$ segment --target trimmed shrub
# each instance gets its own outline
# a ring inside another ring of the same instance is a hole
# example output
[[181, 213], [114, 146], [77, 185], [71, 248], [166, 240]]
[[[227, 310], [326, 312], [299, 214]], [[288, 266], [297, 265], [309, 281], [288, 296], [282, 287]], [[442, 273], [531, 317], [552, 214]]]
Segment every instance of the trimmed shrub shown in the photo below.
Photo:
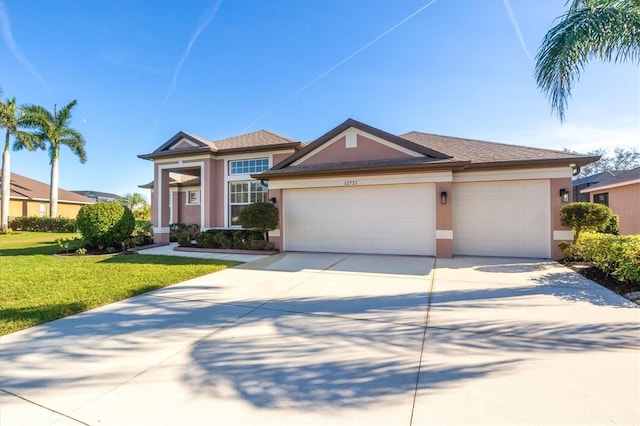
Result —
[[200, 226], [197, 224], [175, 223], [169, 225], [170, 229], [170, 241], [174, 242], [178, 241], [178, 235], [186, 232], [189, 236], [190, 239], [195, 239], [196, 235], [200, 232]]
[[101, 247], [111, 246], [120, 247], [125, 240], [129, 238], [135, 227], [135, 220], [133, 215], [127, 207], [114, 203], [102, 202], [83, 206], [80, 210], [77, 217], [77, 226], [84, 239], [89, 245]]
[[205, 248], [218, 248], [214, 238], [215, 234], [212, 230], [207, 230], [196, 235], [195, 239], [198, 247]]
[[190, 235], [188, 232], [182, 231], [184, 232], [178, 233], [177, 238], [178, 245], [181, 247], [186, 247], [191, 246], [191, 242], [192, 240]]
[[264, 241], [262, 232], [253, 230], [237, 229], [210, 229], [196, 235], [195, 239], [198, 247], [203, 248], [246, 249], [252, 249], [252, 242], [257, 241]]
[[574, 232], [574, 243], [577, 241], [582, 231], [601, 231], [605, 229], [610, 222], [613, 214], [611, 210], [605, 205], [596, 203], [582, 202], [566, 204], [561, 210], [560, 214], [561, 224], [572, 228]]
[[601, 231], [606, 234], [618, 235], [619, 233], [619, 216], [613, 213], [609, 221], [604, 227]]
[[14, 230], [36, 232], [76, 233], [76, 220], [67, 218], [54, 218], [46, 217], [30, 216], [28, 217], [18, 217], [9, 222], [9, 228]]
[[268, 231], [272, 230], [277, 228], [279, 220], [278, 208], [273, 204], [269, 202], [265, 203], [256, 203], [248, 205], [241, 210], [239, 217], [242, 228], [258, 230], [262, 232], [266, 241], [268, 241]]
[[233, 242], [232, 244], [232, 239], [229, 238], [226, 231], [223, 231], [216, 233], [213, 238], [219, 248], [228, 249], [232, 248]]
[[135, 245], [147, 245], [153, 243], [153, 236], [152, 225], [151, 221], [145, 220], [135, 220], [135, 225], [134, 230], [131, 236], [131, 242]]
[[620, 236], [591, 232], [583, 232], [575, 245], [584, 260], [590, 261], [600, 270], [606, 274], [610, 274], [620, 281], [640, 282], [640, 235], [628, 236]]

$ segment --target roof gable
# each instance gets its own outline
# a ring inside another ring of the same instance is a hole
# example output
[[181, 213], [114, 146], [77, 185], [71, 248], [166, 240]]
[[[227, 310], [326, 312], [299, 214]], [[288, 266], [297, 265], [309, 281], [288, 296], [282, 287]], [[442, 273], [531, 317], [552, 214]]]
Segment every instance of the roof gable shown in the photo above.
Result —
[[138, 157], [144, 159], [167, 158], [206, 153], [211, 153], [218, 155], [241, 152], [248, 152], [271, 151], [281, 149], [292, 149], [296, 150], [300, 148], [300, 143], [288, 138], [266, 130], [257, 131], [216, 141], [210, 141], [195, 135], [183, 132], [179, 132], [153, 152], [149, 154], [138, 155]]
[[344, 122], [307, 145], [302, 149], [282, 162], [274, 166], [271, 170], [278, 170], [290, 166], [307, 166], [324, 164], [353, 163], [417, 158], [438, 159], [446, 159], [451, 158], [442, 153], [420, 145], [349, 118]]
[[153, 152], [154, 154], [167, 151], [186, 149], [209, 148], [215, 148], [211, 142], [197, 136], [180, 131]]

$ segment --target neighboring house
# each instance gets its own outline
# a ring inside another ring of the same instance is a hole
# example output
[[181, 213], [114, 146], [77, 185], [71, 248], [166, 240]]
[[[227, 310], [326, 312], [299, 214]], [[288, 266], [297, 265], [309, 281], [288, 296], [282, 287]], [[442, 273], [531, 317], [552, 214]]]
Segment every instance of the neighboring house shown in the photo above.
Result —
[[90, 198], [96, 202], [115, 202], [122, 199], [124, 198], [116, 194], [109, 193], [96, 191], [86, 190], [74, 190], [70, 191]]
[[581, 193], [589, 198], [585, 201], [590, 201], [604, 204], [610, 207], [612, 211], [618, 215], [620, 220], [620, 234], [640, 234], [640, 167], [629, 170], [607, 172], [600, 174], [596, 183], [581, 190]]
[[[49, 205], [50, 185], [15, 173], [11, 173], [10, 197], [9, 210], [9, 220], [19, 217], [26, 216], [37, 216], [44, 217], [49, 215]], [[92, 199], [79, 194], [61, 189], [58, 190], [58, 215], [67, 218], [75, 218], [80, 208], [84, 205], [95, 203]]]
[[[561, 194], [571, 190], [571, 180], [574, 170], [599, 158], [574, 153], [412, 132], [397, 136], [350, 119], [306, 145], [264, 130], [219, 141], [210, 141], [181, 132], [150, 154], [138, 156], [154, 162], [154, 179], [152, 191], [152, 217], [155, 241], [169, 241], [169, 224], [181, 216], [175, 210], [190, 208], [189, 218], [203, 229], [240, 226], [238, 216], [243, 207], [254, 202], [274, 201], [280, 212], [280, 228], [270, 233], [270, 238], [282, 251], [303, 251], [429, 255], [441, 257], [456, 255], [510, 256], [547, 258], [561, 258], [558, 242], [572, 239], [572, 232], [560, 224], [559, 213], [564, 201]], [[172, 181], [170, 173], [190, 176], [185, 182]]]
[[572, 202], [590, 202], [590, 197], [588, 193], [580, 192], [584, 189], [594, 185], [598, 183], [604, 179], [608, 179], [608, 177], [614, 177], [618, 173], [622, 171], [611, 171], [601, 172], [588, 176], [582, 178], [574, 179], [572, 183]]

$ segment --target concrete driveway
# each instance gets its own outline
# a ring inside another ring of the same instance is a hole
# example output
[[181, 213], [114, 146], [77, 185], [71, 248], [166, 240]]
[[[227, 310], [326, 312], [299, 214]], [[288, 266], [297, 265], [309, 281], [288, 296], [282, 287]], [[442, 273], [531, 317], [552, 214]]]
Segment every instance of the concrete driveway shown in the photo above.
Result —
[[554, 262], [460, 257], [452, 260], [415, 257], [291, 253], [273, 256], [0, 338], [0, 425], [288, 425], [597, 424], [640, 424], [640, 308]]

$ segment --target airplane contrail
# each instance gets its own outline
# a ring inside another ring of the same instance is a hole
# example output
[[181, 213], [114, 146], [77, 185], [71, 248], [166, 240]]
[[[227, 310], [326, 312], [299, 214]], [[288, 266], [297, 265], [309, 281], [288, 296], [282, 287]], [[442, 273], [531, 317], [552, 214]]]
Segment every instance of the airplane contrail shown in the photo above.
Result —
[[[298, 89], [293, 92], [276, 104], [276, 106], [282, 105], [301, 93], [320, 80], [325, 77], [338, 68], [380, 40], [414, 17], [427, 8], [434, 4], [438, 0], [432, 0], [391, 27], [349, 55]], [[256, 119], [244, 128], [241, 132], [245, 132], [273, 112], [273, 107], [272, 109], [262, 114]]]
[[35, 68], [21, 51], [14, 38], [11, 30], [9, 17], [3, 0], [0, 0], [0, 26], [3, 38], [13, 56], [21, 63], [25, 66], [30, 73], [42, 86], [51, 97], [51, 91], [44, 80], [36, 70]]
[[520, 43], [523, 50], [527, 57], [531, 60], [534, 60], [530, 52], [527, 47], [522, 34], [518, 23], [512, 10], [510, 5], [509, 0], [503, 0], [503, 3], [507, 11]]
[[212, 6], [204, 12], [199, 21], [181, 57], [175, 66], [171, 83], [161, 104], [164, 105], [176, 89], [177, 81], [180, 71], [187, 59], [193, 46], [203, 31], [210, 23], [214, 19], [223, 0], [217, 0]]

